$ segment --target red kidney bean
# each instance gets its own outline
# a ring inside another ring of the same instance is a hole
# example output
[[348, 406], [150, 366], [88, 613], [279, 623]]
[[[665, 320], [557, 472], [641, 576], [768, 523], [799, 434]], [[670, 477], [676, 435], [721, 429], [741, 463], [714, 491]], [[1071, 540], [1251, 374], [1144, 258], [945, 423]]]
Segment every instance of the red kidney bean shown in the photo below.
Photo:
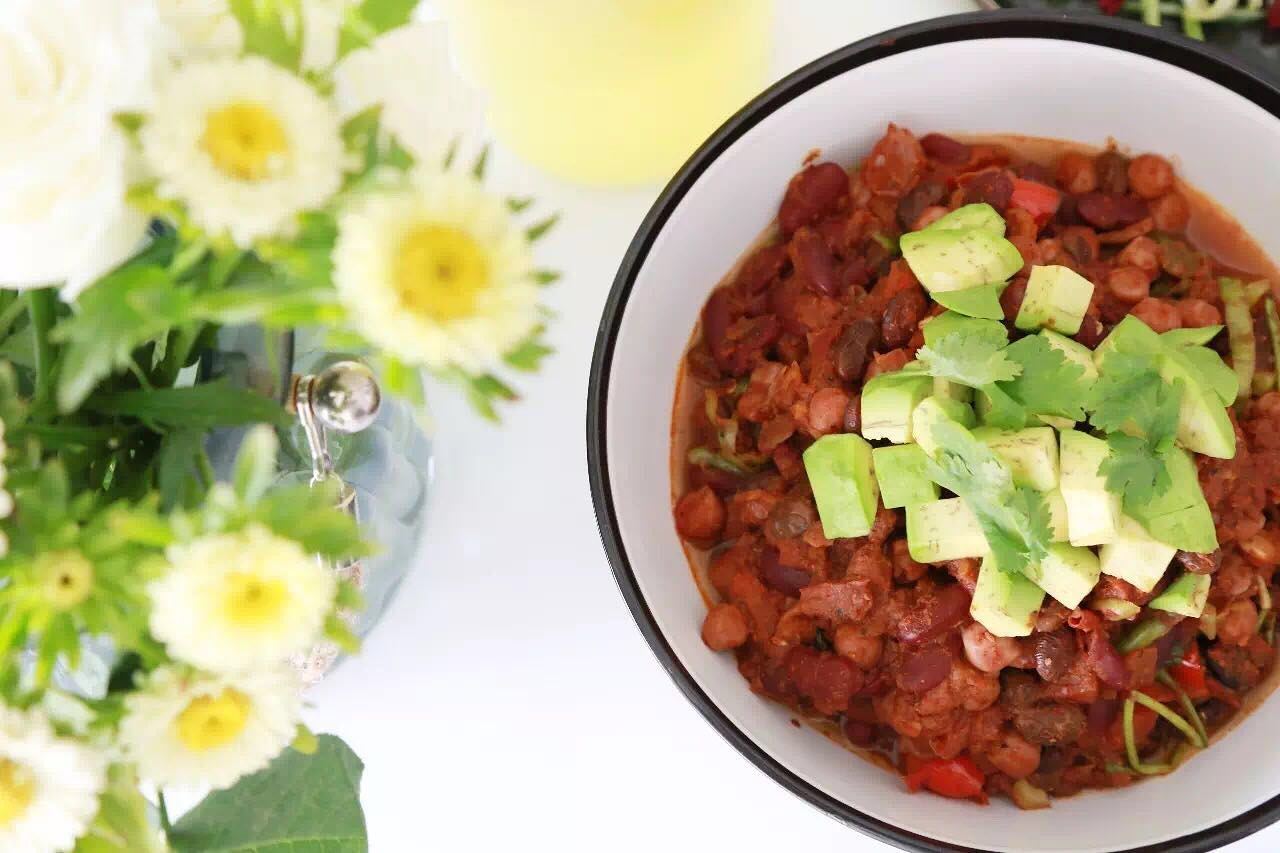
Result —
[[922, 644], [940, 637], [957, 626], [968, 617], [971, 598], [960, 584], [956, 583], [942, 587], [930, 595], [923, 596], [912, 610], [904, 615], [893, 628], [894, 636], [902, 642], [913, 644]]
[[1060, 629], [1053, 632], [1036, 634], [1033, 643], [1033, 655], [1037, 672], [1045, 682], [1056, 682], [1071, 668], [1076, 656], [1076, 646], [1073, 632], [1068, 629]]
[[792, 597], [798, 596], [801, 589], [809, 585], [812, 579], [811, 573], [803, 569], [779, 563], [779, 551], [772, 547], [765, 547], [761, 553], [760, 564], [760, 577], [765, 586]]
[[1129, 685], [1129, 674], [1123, 658], [1111, 643], [1105, 632], [1097, 631], [1089, 635], [1088, 658], [1095, 673], [1102, 682], [1115, 689], [1127, 689]]
[[722, 369], [727, 368], [726, 336], [730, 321], [729, 312], [729, 291], [725, 288], [716, 288], [705, 304], [702, 313], [702, 331], [708, 347], [718, 366]]
[[932, 179], [924, 179], [915, 188], [902, 197], [897, 206], [896, 213], [899, 223], [904, 230], [910, 230], [919, 218], [925, 209], [941, 202], [946, 194], [945, 185], [940, 181]]
[[1058, 209], [1054, 215], [1053, 222], [1062, 226], [1071, 226], [1082, 225], [1083, 221], [1078, 212], [1078, 196], [1065, 194], [1061, 197]]
[[1040, 164], [1028, 161], [1020, 164], [1014, 168], [1015, 174], [1020, 178], [1052, 187], [1056, 185], [1054, 174], [1052, 170]]
[[952, 656], [945, 648], [936, 645], [926, 647], [908, 655], [903, 659], [897, 680], [901, 688], [910, 692], [922, 693], [945, 681], [949, 675], [952, 667]]
[[1070, 226], [1060, 231], [1060, 239], [1063, 247], [1077, 263], [1084, 265], [1093, 264], [1099, 257], [1101, 248], [1097, 234], [1093, 229], [1079, 226]]
[[898, 293], [889, 301], [882, 319], [881, 328], [881, 338], [884, 345], [891, 348], [903, 346], [908, 343], [928, 309], [928, 302], [921, 288], [913, 286]]
[[779, 215], [779, 226], [783, 234], [789, 237], [801, 226], [811, 224], [821, 217], [834, 211], [849, 192], [848, 176], [842, 167], [835, 163], [825, 162], [808, 166], [792, 178], [780, 206]]
[[846, 433], [859, 433], [861, 417], [860, 414], [860, 395], [853, 395], [850, 399], [844, 415], [843, 430]]
[[835, 347], [836, 373], [843, 381], [852, 382], [862, 377], [871, 354], [878, 345], [880, 337], [880, 324], [873, 319], [864, 317], [856, 320], [845, 329]]
[[843, 725], [844, 733], [852, 745], [864, 748], [870, 747], [874, 742], [875, 730], [871, 724], [853, 719], [846, 719]]
[[971, 147], [966, 144], [945, 135], [937, 133], [931, 133], [924, 136], [920, 141], [921, 146], [927, 156], [939, 162], [951, 165], [960, 165], [968, 162], [971, 155]]
[[1104, 193], [1125, 194], [1129, 188], [1128, 171], [1129, 161], [1125, 156], [1114, 150], [1108, 150], [1095, 157], [1095, 163], [1098, 175], [1098, 186]]
[[999, 212], [1003, 213], [1009, 204], [1013, 191], [1013, 181], [1005, 171], [997, 169], [982, 172], [973, 177], [964, 187], [963, 200], [965, 204], [988, 203]]
[[816, 521], [816, 514], [813, 507], [807, 500], [797, 497], [787, 497], [775, 504], [768, 521], [770, 530], [775, 539], [788, 539], [800, 536]]
[[740, 293], [748, 297], [758, 295], [781, 273], [788, 258], [787, 244], [778, 243], [759, 248], [744, 262], [735, 280], [735, 285]]
[[1001, 294], [999, 301], [1006, 319], [1012, 321], [1016, 318], [1025, 297], [1027, 282], [1021, 279], [1017, 279], [1010, 283]]
[[1112, 193], [1094, 192], [1078, 197], [1077, 206], [1079, 216], [1095, 228], [1105, 231], [1127, 226], [1144, 219], [1148, 214], [1148, 207], [1145, 201], [1125, 195]]
[[857, 254], [846, 259], [839, 268], [840, 283], [843, 289], [860, 288], [865, 287], [870, 281], [872, 274], [872, 269], [865, 259]]
[[1101, 322], [1095, 317], [1087, 315], [1083, 318], [1081, 326], [1075, 337], [1077, 341], [1090, 349], [1094, 348], [1105, 338], [1105, 330]]
[[1087, 723], [1089, 731], [1096, 736], [1105, 735], [1121, 710], [1121, 699], [1098, 699], [1090, 704], [1087, 710]]
[[808, 227], [801, 227], [795, 233], [790, 243], [788, 252], [797, 275], [801, 276], [814, 291], [827, 296], [834, 296], [838, 294], [840, 281], [833, 256], [825, 241], [817, 231]]

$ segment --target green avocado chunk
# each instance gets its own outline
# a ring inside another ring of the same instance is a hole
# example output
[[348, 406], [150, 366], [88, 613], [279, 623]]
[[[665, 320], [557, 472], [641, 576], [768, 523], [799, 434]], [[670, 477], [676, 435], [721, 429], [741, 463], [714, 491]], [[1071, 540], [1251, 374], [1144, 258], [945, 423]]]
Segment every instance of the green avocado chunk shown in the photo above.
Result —
[[1075, 609], [1098, 582], [1101, 572], [1099, 560], [1092, 550], [1063, 543], [1055, 543], [1049, 546], [1047, 555], [1037, 564], [1029, 564], [1025, 570], [1026, 576], [1057, 601], [1069, 609]]
[[1174, 329], [1160, 334], [1161, 340], [1167, 344], [1179, 348], [1193, 346], [1204, 346], [1214, 339], [1225, 327], [1221, 325]]
[[971, 604], [970, 615], [996, 637], [1019, 637], [1031, 635], [1036, 615], [1042, 604], [1045, 594], [1043, 590], [1023, 575], [1002, 570], [991, 556], [986, 556], [981, 565]]
[[904, 444], [912, 441], [912, 412], [921, 401], [930, 395], [933, 389], [933, 377], [914, 368], [910, 364], [898, 371], [877, 375], [864, 385], [861, 401], [861, 433], [867, 439], [884, 439], [899, 444]]
[[1159, 583], [1178, 549], [1155, 539], [1141, 524], [1130, 517], [1122, 514], [1113, 540], [1099, 548], [1099, 558], [1102, 572], [1128, 582], [1144, 592], [1149, 592]]
[[1040, 491], [1052, 490], [1059, 485], [1059, 455], [1057, 438], [1053, 429], [1047, 426], [1008, 431], [985, 426], [973, 430], [974, 437], [983, 441], [1008, 466], [1016, 485], [1024, 485]]
[[853, 434], [836, 434], [822, 437], [805, 451], [802, 458], [817, 507], [825, 536], [832, 539], [865, 536], [870, 531], [876, 515], [879, 498], [878, 482], [874, 474], [871, 445], [860, 436]]
[[1067, 334], [1074, 334], [1079, 331], [1085, 313], [1093, 296], [1094, 284], [1067, 267], [1054, 265], [1032, 267], [1024, 298], [1015, 321], [1017, 328], [1025, 330], [1048, 328]]
[[908, 549], [912, 558], [921, 563], [936, 563], [954, 559], [983, 556], [989, 549], [984, 533], [976, 517], [961, 498], [949, 498], [906, 507], [906, 522]]
[[1148, 607], [1155, 609], [1178, 614], [1191, 618], [1197, 618], [1201, 616], [1207, 601], [1212, 580], [1211, 576], [1195, 574], [1188, 572], [1179, 577], [1160, 594], [1149, 602]]
[[965, 230], [927, 230], [903, 235], [900, 240], [902, 253], [912, 271], [930, 293], [963, 290], [1006, 280], [1023, 267], [1023, 260], [1017, 248], [1004, 237], [989, 231], [970, 228]]
[[1002, 323], [987, 319], [970, 317], [955, 311], [947, 311], [925, 321], [921, 327], [926, 344], [934, 347], [941, 338], [953, 333], [969, 334], [975, 337], [999, 337], [1006, 340], [1008, 333]]
[[1067, 430], [1060, 433], [1060, 490], [1067, 509], [1069, 540], [1073, 545], [1082, 546], [1101, 545], [1112, 541], [1116, 538], [1120, 507], [1120, 497], [1107, 490], [1105, 478], [1098, 473], [1099, 467], [1111, 452], [1105, 441], [1075, 430]]
[[1169, 488], [1163, 493], [1142, 504], [1126, 507], [1129, 514], [1143, 526], [1157, 541], [1178, 549], [1198, 553], [1211, 553], [1219, 547], [1213, 517], [1205, 499], [1199, 481], [1197, 468], [1190, 454], [1178, 448], [1173, 448], [1162, 456], [1171, 481]]
[[1002, 237], [1006, 234], [1006, 222], [991, 205], [984, 203], [976, 203], [962, 206], [944, 215], [924, 229], [925, 232], [932, 231], [975, 229], [989, 232]]
[[876, 477], [880, 487], [883, 505], [888, 509], [895, 509], [938, 500], [940, 492], [939, 487], [927, 476], [927, 456], [918, 444], [906, 444], [872, 448], [872, 455]]
[[933, 396], [920, 401], [912, 415], [912, 433], [915, 441], [926, 454], [932, 457], [936, 453], [937, 445], [932, 436], [932, 425], [941, 420], [949, 420], [967, 428], [972, 427], [976, 421], [972, 408], [967, 404], [941, 397]]
[[997, 320], [1003, 319], [1004, 313], [999, 299], [1008, 284], [1003, 283], [993, 283], [953, 291], [936, 291], [931, 294], [934, 300], [948, 309], [970, 317]]

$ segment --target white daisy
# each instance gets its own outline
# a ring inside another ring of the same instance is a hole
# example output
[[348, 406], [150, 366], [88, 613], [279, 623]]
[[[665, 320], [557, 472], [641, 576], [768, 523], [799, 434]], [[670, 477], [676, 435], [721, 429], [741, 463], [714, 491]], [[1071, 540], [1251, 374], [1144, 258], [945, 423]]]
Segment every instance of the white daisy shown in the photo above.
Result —
[[301, 692], [296, 673], [282, 665], [265, 670], [231, 676], [214, 676], [188, 672], [176, 667], [165, 667], [152, 672], [138, 691], [127, 695], [118, 740], [125, 757], [136, 764], [141, 775], [157, 785], [206, 785], [215, 789], [228, 788], [240, 778], [264, 768], [295, 737], [301, 711]]
[[93, 819], [98, 809], [98, 796], [105, 783], [106, 760], [104, 756], [73, 740], [57, 737], [47, 719], [37, 711], [21, 712], [0, 706], [0, 849], [10, 853], [47, 853], [70, 850]]
[[508, 212], [502, 200], [485, 192], [475, 179], [455, 172], [416, 172], [408, 190], [368, 197], [342, 214], [333, 256], [335, 285], [358, 330], [372, 342], [409, 363], [436, 369], [455, 367], [474, 372], [488, 369], [530, 332], [537, 322], [537, 287], [532, 277], [529, 241]]
[[170, 36], [174, 53], [179, 57], [187, 59], [233, 56], [240, 52], [243, 39], [242, 31], [229, 6], [228, 0], [159, 0], [158, 5], [160, 17]]
[[185, 202], [193, 220], [212, 234], [228, 233], [239, 246], [248, 247], [259, 238], [291, 233], [299, 213], [323, 205], [341, 184], [344, 156], [337, 111], [306, 82], [260, 57], [235, 58], [185, 64], [162, 84], [141, 133], [144, 155], [152, 171], [160, 177], [159, 194]]
[[207, 536], [169, 550], [170, 571], [147, 587], [153, 605], [150, 621], [151, 632], [166, 644], [173, 657], [211, 671], [228, 672], [275, 664], [315, 643], [333, 604], [336, 582], [332, 572], [293, 541], [278, 536], [256, 524], [237, 533]]

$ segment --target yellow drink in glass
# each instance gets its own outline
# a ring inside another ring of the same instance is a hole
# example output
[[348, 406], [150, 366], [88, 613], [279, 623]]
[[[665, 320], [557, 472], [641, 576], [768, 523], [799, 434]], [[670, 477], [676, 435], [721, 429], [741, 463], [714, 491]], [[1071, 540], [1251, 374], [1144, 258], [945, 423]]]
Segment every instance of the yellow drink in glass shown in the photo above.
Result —
[[602, 185], [636, 184], [666, 179], [716, 127], [762, 88], [768, 68], [773, 0], [444, 0], [442, 5], [456, 37], [461, 59], [488, 95], [489, 120], [499, 138], [523, 158], [558, 175], [578, 181]]

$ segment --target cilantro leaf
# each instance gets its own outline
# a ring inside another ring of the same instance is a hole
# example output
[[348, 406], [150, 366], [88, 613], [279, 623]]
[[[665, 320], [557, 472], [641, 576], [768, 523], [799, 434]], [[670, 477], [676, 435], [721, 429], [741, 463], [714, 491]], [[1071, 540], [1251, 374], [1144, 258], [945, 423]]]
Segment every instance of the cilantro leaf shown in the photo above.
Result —
[[975, 388], [981, 388], [999, 381], [1010, 380], [1018, 376], [1022, 368], [1006, 355], [1006, 342], [1002, 335], [976, 331], [968, 333], [951, 333], [920, 349], [917, 354], [918, 359], [932, 376], [945, 379]]
[[1021, 404], [1002, 389], [1001, 384], [993, 384], [978, 390], [986, 400], [988, 407], [983, 419], [986, 425], [1007, 430], [1016, 430], [1025, 427], [1027, 422], [1027, 411]]
[[1031, 413], [1068, 418], [1075, 421], [1083, 421], [1092, 383], [1086, 379], [1083, 366], [1069, 360], [1040, 335], [1030, 335], [1015, 342], [1006, 349], [1007, 356], [1021, 367], [1021, 373], [1012, 380], [1002, 384], [1001, 388]]
[[1120, 433], [1113, 433], [1106, 437], [1111, 453], [1099, 468], [1099, 473], [1105, 476], [1107, 489], [1114, 493], [1122, 495], [1125, 507], [1142, 506], [1170, 487], [1171, 479], [1163, 458], [1159, 451], [1145, 439]]
[[931, 478], [963, 499], [979, 521], [989, 546], [999, 565], [1008, 570], [1019, 572], [1030, 562], [1037, 562], [1045, 556], [1052, 537], [1049, 524], [1049, 511], [1041, 495], [1033, 490], [1015, 486], [1010, 470], [989, 448], [961, 426], [952, 422], [942, 421], [933, 426], [933, 437], [938, 443], [937, 455], [927, 463]]

